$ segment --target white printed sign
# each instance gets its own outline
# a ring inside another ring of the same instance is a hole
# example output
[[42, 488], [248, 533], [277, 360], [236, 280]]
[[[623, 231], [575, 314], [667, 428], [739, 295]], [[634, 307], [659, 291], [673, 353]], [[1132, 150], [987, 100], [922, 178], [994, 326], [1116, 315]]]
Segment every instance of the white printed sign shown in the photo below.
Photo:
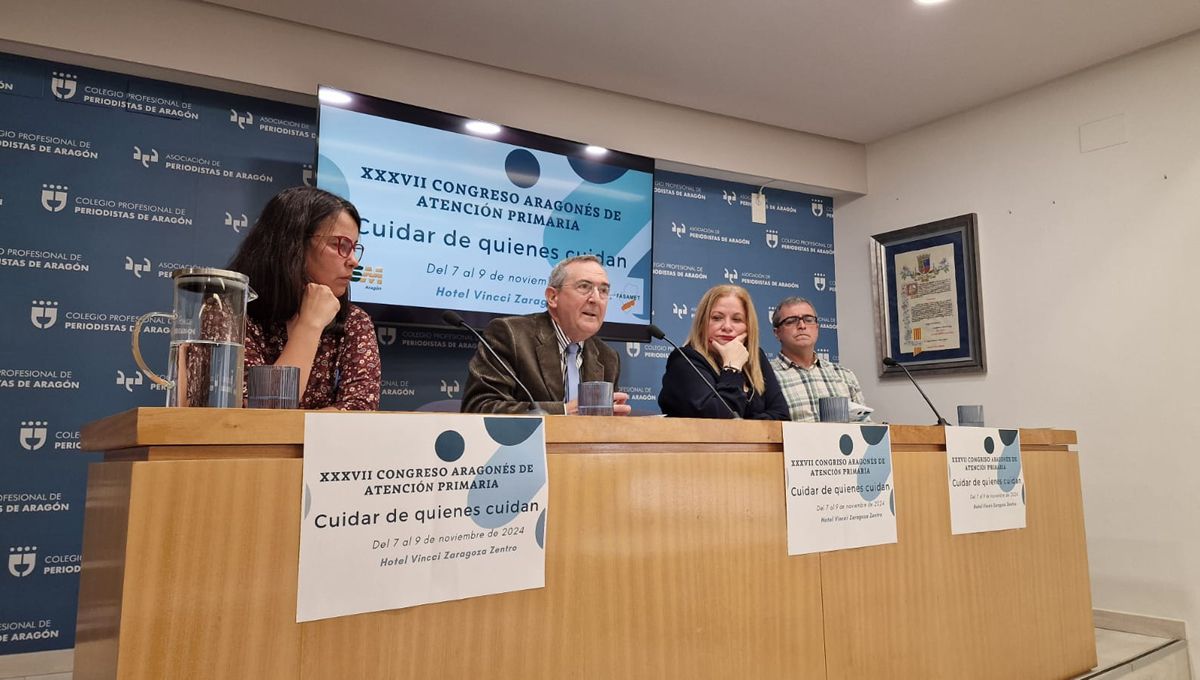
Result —
[[783, 433], [788, 539], [788, 554], [793, 555], [893, 543], [897, 541], [890, 433], [887, 426], [877, 425], [784, 422]]
[[312, 413], [306, 415], [297, 618], [300, 622], [534, 588], [544, 587], [544, 544], [548, 491], [543, 420], [539, 418], [448, 414], [374, 414]]
[[945, 431], [947, 451], [951, 524], [952, 534], [960, 534], [1022, 528], [1026, 527], [1025, 490], [1018, 430], [976, 427], [947, 427]]

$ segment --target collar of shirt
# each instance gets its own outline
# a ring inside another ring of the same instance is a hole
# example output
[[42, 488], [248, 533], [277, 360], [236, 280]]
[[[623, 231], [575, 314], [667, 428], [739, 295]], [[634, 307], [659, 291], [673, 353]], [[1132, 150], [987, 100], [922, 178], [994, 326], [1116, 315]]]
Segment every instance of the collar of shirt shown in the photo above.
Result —
[[795, 368], [804, 371], [809, 371], [816, 370], [821, 367], [822, 363], [819, 356], [815, 357], [812, 366], [807, 368], [793, 361], [780, 351], [776, 359], [776, 363], [779, 368], [785, 370], [789, 368]]

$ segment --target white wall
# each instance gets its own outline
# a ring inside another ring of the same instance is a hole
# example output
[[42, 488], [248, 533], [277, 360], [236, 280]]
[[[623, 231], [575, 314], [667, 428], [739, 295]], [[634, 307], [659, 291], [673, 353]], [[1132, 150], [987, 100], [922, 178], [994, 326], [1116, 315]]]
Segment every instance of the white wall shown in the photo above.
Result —
[[[956, 403], [983, 403], [989, 424], [1072, 428], [1079, 436], [1094, 606], [1200, 621], [1200, 436], [1192, 429], [1200, 418], [1197, 281], [1200, 247], [1200, 35], [1194, 35], [868, 146], [868, 196], [836, 206], [840, 355], [861, 377], [868, 401], [893, 422], [932, 423], [932, 416], [907, 382], [879, 381], [870, 289], [869, 235], [970, 212], [978, 213], [983, 303], [989, 371], [985, 376], [925, 378], [925, 390], [951, 421]], [[1128, 143], [1081, 154], [1080, 125], [1123, 113]]]
[[820, 188], [825, 194], [864, 193], [866, 184], [865, 153], [862, 145], [821, 137], [528, 75], [398, 47], [191, 0], [29, 0], [4, 4], [0, 17], [0, 40], [80, 53], [313, 95], [321, 83], [697, 167], [724, 170], [744, 176], [778, 179], [794, 187]]

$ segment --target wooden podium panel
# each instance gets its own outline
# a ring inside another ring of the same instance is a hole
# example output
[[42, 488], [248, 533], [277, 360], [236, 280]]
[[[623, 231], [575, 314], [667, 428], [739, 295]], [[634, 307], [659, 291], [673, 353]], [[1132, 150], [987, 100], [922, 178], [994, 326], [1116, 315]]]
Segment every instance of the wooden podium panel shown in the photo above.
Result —
[[564, 454], [549, 455], [551, 488], [545, 588], [303, 624], [302, 678], [411, 678], [812, 678], [825, 676], [818, 557], [787, 558], [783, 508], [775, 495], [762, 493], [762, 488], [783, 488], [783, 469], [777, 454]]
[[888, 678], [970, 678], [978, 680], [1024, 678], [1069, 678], [1095, 666], [1096, 658], [1077, 454], [1063, 450], [1040, 450], [1023, 444], [1022, 453], [1027, 494], [1025, 529], [951, 536], [946, 456], [943, 451], [902, 453], [894, 456], [898, 544], [821, 554], [829, 679]]
[[1021, 431], [1028, 499], [1028, 529], [950, 537], [943, 433], [940, 427], [892, 427], [900, 544], [788, 558], [780, 423], [557, 417], [546, 418], [550, 489], [545, 588], [299, 624], [295, 623], [303, 432], [302, 412], [186, 409], [138, 409], [91, 424], [84, 431], [84, 449], [107, 448], [106, 462], [91, 466], [74, 676], [81, 679], [202, 678], [506, 678], [1065, 678], [1095, 665], [1077, 454], [1068, 450], [1075, 433], [1047, 430]]

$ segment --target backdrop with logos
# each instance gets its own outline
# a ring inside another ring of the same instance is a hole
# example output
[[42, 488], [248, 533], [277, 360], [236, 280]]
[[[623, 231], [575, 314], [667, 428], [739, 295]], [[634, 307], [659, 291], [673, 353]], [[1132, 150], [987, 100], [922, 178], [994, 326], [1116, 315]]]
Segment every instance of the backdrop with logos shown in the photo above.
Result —
[[[0, 302], [10, 331], [0, 345], [0, 412], [9, 435], [0, 439], [0, 553], [5, 561], [0, 577], [0, 655], [74, 647], [87, 465], [100, 457], [79, 451], [79, 431], [86, 422], [130, 408], [165, 404], [165, 394], [138, 369], [130, 353], [130, 332], [136, 316], [151, 310], [170, 311], [172, 270], [188, 266], [224, 266], [268, 199], [284, 187], [312, 183], [316, 133], [314, 108], [0, 53], [0, 285], [10, 292]], [[773, 305], [786, 294], [813, 298], [821, 314], [820, 352], [837, 360], [832, 205], [830, 198], [766, 188], [766, 224], [751, 221], [750, 197], [759, 187], [660, 171], [655, 176], [653, 318], [678, 343], [685, 338], [696, 303], [707, 287], [728, 281], [748, 287], [756, 302], [768, 352], [777, 349], [770, 340], [768, 316]], [[378, 335], [383, 361], [383, 410], [445, 407], [461, 396], [474, 338], [449, 328], [379, 327]], [[656, 397], [669, 346], [655, 343], [612, 343], [623, 358], [621, 386], [631, 393], [637, 413], [657, 413]], [[165, 325], [150, 325], [143, 337], [142, 350], [152, 366], [165, 370], [168, 337]]]

